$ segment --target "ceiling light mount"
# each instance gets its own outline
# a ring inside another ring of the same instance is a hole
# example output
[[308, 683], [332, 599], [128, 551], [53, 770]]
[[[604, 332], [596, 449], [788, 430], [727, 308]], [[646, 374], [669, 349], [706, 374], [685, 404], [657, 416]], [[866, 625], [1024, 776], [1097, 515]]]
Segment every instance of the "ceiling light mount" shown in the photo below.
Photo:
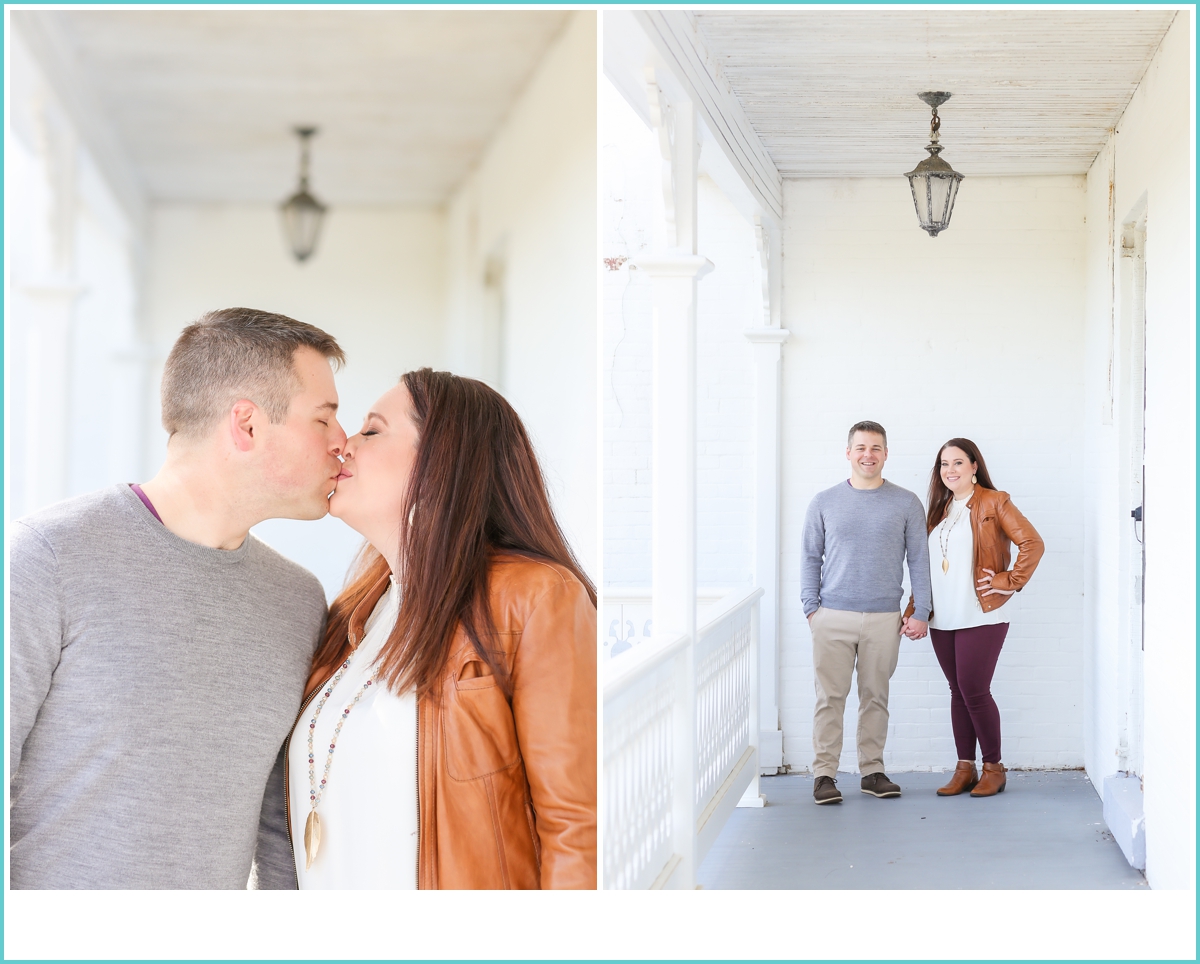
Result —
[[933, 238], [948, 227], [959, 185], [963, 177], [939, 156], [942, 150], [939, 136], [941, 121], [937, 109], [952, 96], [948, 91], [926, 91], [917, 95], [922, 101], [931, 107], [930, 143], [925, 147], [930, 156], [922, 160], [914, 169], [905, 175], [909, 181], [920, 226]]

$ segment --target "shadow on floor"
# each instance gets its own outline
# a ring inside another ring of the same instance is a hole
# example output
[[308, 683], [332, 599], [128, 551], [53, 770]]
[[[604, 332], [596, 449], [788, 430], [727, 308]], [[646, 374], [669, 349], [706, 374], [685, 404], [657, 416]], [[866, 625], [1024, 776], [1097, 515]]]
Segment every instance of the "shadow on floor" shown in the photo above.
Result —
[[937, 797], [934, 791], [948, 780], [949, 773], [891, 773], [904, 792], [900, 798], [881, 799], [860, 793], [858, 774], [838, 773], [838, 785], [845, 802], [819, 806], [813, 804], [811, 774], [763, 777], [760, 789], [768, 803], [763, 809], [736, 809], [698, 870], [697, 881], [706, 889], [1136, 889], [1148, 886], [1144, 876], [1128, 864], [1102, 819], [1102, 802], [1083, 771], [1009, 771], [1006, 792], [990, 798]]

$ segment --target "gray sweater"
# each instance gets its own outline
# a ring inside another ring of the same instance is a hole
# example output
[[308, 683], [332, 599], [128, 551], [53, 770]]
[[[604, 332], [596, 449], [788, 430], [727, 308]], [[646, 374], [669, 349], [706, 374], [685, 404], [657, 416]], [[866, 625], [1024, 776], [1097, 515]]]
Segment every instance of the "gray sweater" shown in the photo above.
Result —
[[127, 485], [118, 485], [59, 504], [12, 524], [10, 547], [10, 863], [12, 888], [245, 888], [254, 861], [259, 888], [292, 888], [296, 884], [284, 817], [281, 745], [293, 724], [326, 611], [322, 587], [312, 575], [250, 535], [236, 551], [222, 551], [184, 541], [160, 524]]
[[886, 481], [878, 488], [866, 490], [854, 489], [846, 480], [817, 494], [808, 507], [802, 538], [801, 599], [806, 616], [820, 607], [859, 612], [899, 612], [903, 604], [903, 565], [906, 555], [915, 602], [914, 618], [927, 621], [932, 604], [925, 515], [920, 501], [914, 493]]

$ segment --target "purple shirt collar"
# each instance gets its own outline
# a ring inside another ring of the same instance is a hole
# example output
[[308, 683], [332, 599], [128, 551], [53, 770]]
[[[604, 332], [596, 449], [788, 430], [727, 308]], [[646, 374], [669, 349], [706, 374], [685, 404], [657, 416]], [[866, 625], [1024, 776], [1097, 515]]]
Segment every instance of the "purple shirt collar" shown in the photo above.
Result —
[[135, 483], [130, 483], [130, 487], [159, 523], [163, 525], [162, 520], [152, 503], [144, 492], [139, 484]]

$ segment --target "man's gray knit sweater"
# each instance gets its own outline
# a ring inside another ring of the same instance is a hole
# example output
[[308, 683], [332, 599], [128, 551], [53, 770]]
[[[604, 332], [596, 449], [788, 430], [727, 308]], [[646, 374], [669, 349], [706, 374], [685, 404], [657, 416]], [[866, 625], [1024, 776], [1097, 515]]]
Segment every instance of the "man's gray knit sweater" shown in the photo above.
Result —
[[915, 602], [914, 618], [927, 621], [932, 604], [925, 515], [920, 501], [914, 493], [886, 481], [876, 489], [855, 489], [846, 481], [818, 493], [808, 507], [802, 538], [801, 597], [806, 616], [820, 607], [858, 612], [899, 612], [903, 601], [903, 565], [906, 555]]
[[237, 550], [223, 551], [184, 541], [158, 522], [128, 486], [119, 485], [56, 505], [13, 524], [10, 545], [10, 861], [12, 888], [245, 888], [254, 860], [259, 888], [292, 888], [296, 882], [283, 811], [282, 744], [293, 724], [326, 611], [322, 587], [312, 575], [250, 535]]

